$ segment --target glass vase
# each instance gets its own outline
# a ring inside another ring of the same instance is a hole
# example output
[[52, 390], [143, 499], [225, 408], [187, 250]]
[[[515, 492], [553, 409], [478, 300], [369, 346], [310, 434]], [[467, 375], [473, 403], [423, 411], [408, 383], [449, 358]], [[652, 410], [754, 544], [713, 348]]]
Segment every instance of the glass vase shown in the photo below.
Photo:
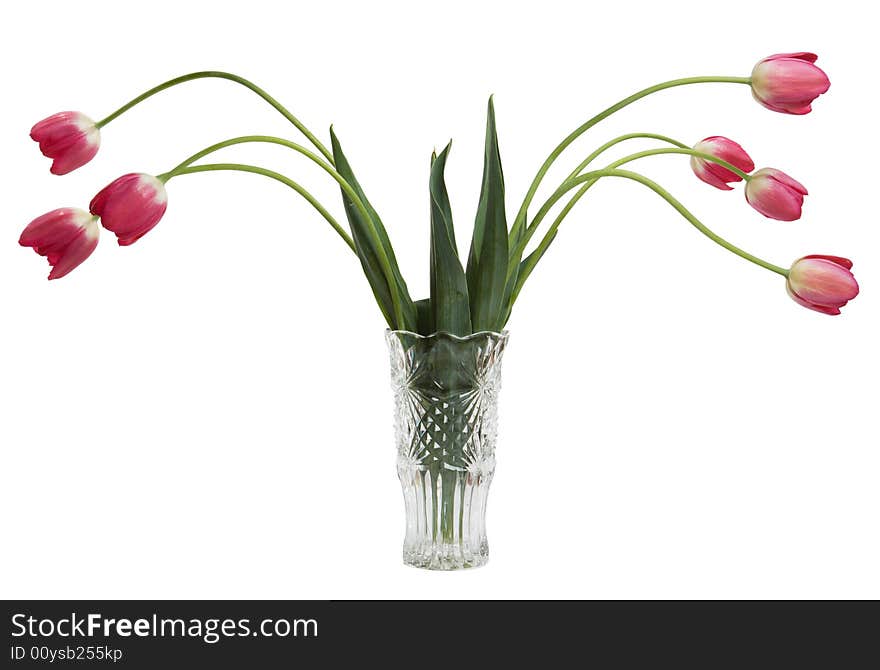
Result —
[[494, 472], [497, 429], [497, 407], [502, 357], [508, 337], [507, 332], [483, 332], [464, 337], [441, 333], [425, 336], [406, 331], [386, 331], [395, 401], [395, 436], [397, 451], [397, 469], [404, 496], [406, 520], [403, 560], [407, 565], [434, 570], [450, 570], [480, 566], [489, 559], [485, 525], [487, 496]]

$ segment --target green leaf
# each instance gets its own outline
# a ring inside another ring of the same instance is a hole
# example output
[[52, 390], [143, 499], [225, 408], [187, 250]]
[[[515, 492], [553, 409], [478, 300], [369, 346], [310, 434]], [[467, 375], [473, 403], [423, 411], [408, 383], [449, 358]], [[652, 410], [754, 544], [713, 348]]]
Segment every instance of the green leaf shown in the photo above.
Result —
[[500, 328], [500, 323], [506, 312], [505, 295], [508, 260], [508, 232], [506, 220], [504, 196], [504, 183], [497, 137], [493, 100], [490, 96], [488, 106], [483, 177], [481, 190], [466, 273], [470, 299], [471, 320], [474, 331], [493, 330]]
[[444, 331], [460, 336], [470, 335], [471, 325], [467, 278], [458, 256], [454, 232], [451, 208], [444, 180], [444, 170], [451, 143], [432, 162], [429, 184], [431, 207], [430, 279], [431, 291], [431, 303], [436, 331]]
[[424, 336], [430, 335], [436, 331], [434, 324], [434, 316], [430, 298], [419, 300], [414, 303], [417, 313], [417, 332]]
[[[400, 272], [393, 249], [384, 226], [375, 210], [367, 199], [352, 170], [331, 127], [330, 131], [334, 160], [337, 171], [351, 187], [363, 204], [369, 216], [369, 221], [365, 220], [361, 212], [343, 189], [342, 194], [343, 202], [358, 256], [377, 302], [390, 328], [414, 331], [417, 327], [417, 315], [415, 306], [409, 295], [406, 284]], [[379, 259], [379, 247], [385, 250], [400, 299], [404, 322], [397, 324], [390, 289]], [[375, 232], [375, 236], [371, 229], [370, 222]]]

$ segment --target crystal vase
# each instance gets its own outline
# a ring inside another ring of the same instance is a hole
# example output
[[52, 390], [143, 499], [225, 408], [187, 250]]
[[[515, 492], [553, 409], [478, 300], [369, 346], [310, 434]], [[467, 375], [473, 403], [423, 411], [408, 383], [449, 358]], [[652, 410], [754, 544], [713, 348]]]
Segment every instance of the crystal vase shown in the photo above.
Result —
[[483, 565], [489, 559], [485, 523], [487, 497], [495, 466], [495, 447], [497, 432], [497, 405], [502, 357], [508, 337], [507, 333], [483, 332], [464, 337], [443, 333], [425, 336], [405, 331], [386, 331], [390, 355], [392, 383], [395, 401], [395, 435], [397, 451], [397, 469], [404, 496], [406, 520], [403, 560], [407, 565], [436, 570], [450, 570]]

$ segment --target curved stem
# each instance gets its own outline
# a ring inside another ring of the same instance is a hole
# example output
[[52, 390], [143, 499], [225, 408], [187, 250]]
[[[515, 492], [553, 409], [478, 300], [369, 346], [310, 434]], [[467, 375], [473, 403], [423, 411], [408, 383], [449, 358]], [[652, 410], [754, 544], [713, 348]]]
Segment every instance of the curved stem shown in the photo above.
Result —
[[189, 81], [205, 78], [217, 78], [232, 81], [246, 87], [261, 97], [279, 112], [299, 130], [325, 157], [333, 165], [333, 156], [314, 134], [280, 103], [260, 87], [246, 79], [234, 74], [220, 71], [201, 71], [180, 76], [165, 82], [147, 91], [133, 99], [106, 117], [96, 123], [97, 127], [101, 128], [141, 102], [164, 90]]
[[735, 174], [743, 180], [749, 181], [751, 178], [750, 174], [744, 171], [727, 161], [710, 154], [704, 152], [700, 152], [689, 148], [659, 148], [634, 153], [629, 155], [609, 164], [608, 169], [613, 169], [629, 162], [645, 157], [660, 155], [673, 154], [686, 155], [702, 159], [717, 164]]
[[[681, 148], [688, 148], [685, 144], [666, 136], [650, 133], [630, 133], [615, 138], [601, 146], [592, 153], [570, 173], [567, 179], [571, 179], [575, 177], [596, 158], [609, 149], [618, 144], [631, 139], [654, 139], [665, 142]], [[564, 207], [554, 221], [545, 237], [549, 244], [556, 230], [562, 221], [585, 193], [595, 184], [595, 180], [583, 185]], [[525, 244], [515, 250], [521, 255], [524, 251]]]
[[601, 154], [618, 144], [633, 139], [652, 139], [661, 141], [683, 149], [689, 148], [687, 145], [667, 136], [651, 133], [629, 133], [613, 139], [599, 147], [580, 163], [568, 176], [566, 180], [576, 177], [586, 167]]
[[158, 176], [158, 178], [171, 178], [180, 170], [208, 155], [227, 147], [245, 143], [266, 143], [284, 146], [304, 155], [327, 171], [332, 175], [336, 171], [333, 167], [309, 150], [295, 142], [274, 136], [254, 135], [249, 135], [229, 139], [214, 144], [188, 157], [171, 170]]
[[235, 144], [251, 142], [264, 142], [282, 145], [292, 149], [305, 156], [321, 167], [326, 172], [339, 184], [345, 194], [359, 211], [369, 229], [369, 233], [375, 244], [375, 251], [387, 283], [394, 311], [394, 317], [399, 325], [405, 323], [398, 287], [388, 256], [381, 242], [373, 221], [362, 200], [344, 177], [331, 165], [309, 150], [296, 143], [278, 137], [253, 135], [234, 138], [213, 145], [194, 154], [170, 171], [158, 176], [161, 180], [167, 180], [190, 169], [189, 164], [213, 152]]
[[[605, 169], [615, 169], [627, 163], [643, 158], [657, 155], [676, 154], [687, 155], [703, 159], [717, 164], [727, 169], [746, 181], [750, 179], [750, 175], [728, 162], [713, 155], [687, 148], [663, 148], [647, 150], [628, 155], [608, 165]], [[542, 207], [527, 228], [520, 242], [514, 251], [520, 257], [534, 233], [548, 212], [548, 208]], [[557, 227], [577, 202], [596, 180], [593, 180], [584, 185], [572, 198], [563, 209], [548, 231], [547, 235], [552, 235]]]
[[[788, 276], [788, 270], [770, 263], [739, 248], [713, 232], [667, 191], [657, 183], [635, 172], [611, 168], [589, 172], [565, 182], [542, 207], [542, 211], [548, 210], [568, 191], [585, 182], [593, 183], [602, 177], [620, 177], [632, 180], [645, 185], [663, 198], [690, 223], [707, 237], [729, 251], [759, 266], [786, 277]], [[514, 303], [526, 280], [551, 241], [556, 229], [548, 232], [537, 249], [525, 262], [518, 276], [516, 285], [511, 295], [510, 306]]]
[[234, 171], [247, 172], [261, 175], [271, 178], [288, 186], [297, 192], [313, 206], [330, 224], [351, 249], [356, 254], [355, 245], [344, 229], [316, 198], [303, 187], [296, 182], [276, 172], [255, 166], [240, 164], [209, 164], [182, 168], [167, 178], [189, 174], [214, 171]]
[[511, 239], [516, 239], [525, 224], [526, 212], [544, 176], [561, 153], [582, 134], [590, 128], [614, 113], [648, 95], [666, 89], [685, 85], [707, 83], [728, 83], [751, 84], [751, 79], [747, 77], [704, 76], [677, 79], [657, 84], [642, 90], [614, 104], [590, 119], [569, 134], [551, 153], [542, 165], [531, 184], [516, 217], [511, 232]]
[[[667, 136], [650, 133], [632, 133], [623, 135], [608, 141], [593, 152], [570, 173], [567, 179], [571, 179], [575, 177], [586, 167], [601, 154], [618, 144], [631, 139], [654, 139], [665, 142], [681, 148], [687, 148], [687, 145]], [[561, 222], [586, 192], [591, 188], [595, 181], [591, 181], [583, 185], [564, 207], [553, 223], [550, 230], [545, 237], [552, 237]], [[524, 251], [525, 244], [515, 250], [521, 255]]]

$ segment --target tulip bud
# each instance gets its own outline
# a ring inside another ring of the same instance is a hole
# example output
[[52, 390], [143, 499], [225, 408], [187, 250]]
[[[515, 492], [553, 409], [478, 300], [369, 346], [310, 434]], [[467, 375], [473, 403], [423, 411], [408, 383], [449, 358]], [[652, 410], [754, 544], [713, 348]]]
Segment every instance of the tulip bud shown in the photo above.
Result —
[[[748, 173], [755, 169], [754, 162], [739, 144], [727, 138], [720, 136], [711, 136], [694, 145], [693, 150], [711, 155], [723, 160]], [[740, 176], [716, 163], [696, 156], [691, 156], [691, 168], [699, 179], [721, 190], [733, 190], [728, 184], [743, 180]]]
[[752, 94], [759, 103], [771, 110], [787, 114], [802, 115], [811, 112], [811, 102], [830, 88], [830, 82], [826, 74], [813, 64], [818, 58], [815, 54], [803, 52], [772, 55], [759, 62], [754, 68], [751, 75]]
[[131, 173], [120, 177], [101, 190], [90, 203], [90, 212], [99, 217], [103, 226], [117, 235], [119, 245], [124, 246], [132, 244], [149, 231], [159, 222], [167, 207], [167, 195], [162, 181], [151, 175]]
[[808, 194], [807, 189], [801, 184], [783, 172], [772, 168], [763, 168], [753, 174], [745, 187], [745, 196], [751, 206], [766, 217], [783, 221], [792, 221], [800, 219], [804, 196]]
[[88, 258], [97, 246], [100, 228], [95, 217], [82, 210], [73, 208], [60, 208], [38, 217], [26, 226], [19, 239], [19, 245], [33, 248], [39, 255], [47, 257], [52, 269], [48, 277], [50, 280], [63, 277]]
[[799, 304], [810, 309], [827, 314], [834, 315], [840, 314], [840, 309], [859, 294], [859, 287], [851, 272], [852, 262], [846, 258], [824, 255], [809, 255], [797, 260], [790, 268], [786, 286], [789, 295]]
[[100, 131], [92, 120], [80, 112], [61, 112], [34, 124], [29, 137], [38, 142], [42, 154], [54, 160], [50, 170], [53, 174], [60, 175], [66, 174], [89, 162], [96, 154], [100, 145]]

